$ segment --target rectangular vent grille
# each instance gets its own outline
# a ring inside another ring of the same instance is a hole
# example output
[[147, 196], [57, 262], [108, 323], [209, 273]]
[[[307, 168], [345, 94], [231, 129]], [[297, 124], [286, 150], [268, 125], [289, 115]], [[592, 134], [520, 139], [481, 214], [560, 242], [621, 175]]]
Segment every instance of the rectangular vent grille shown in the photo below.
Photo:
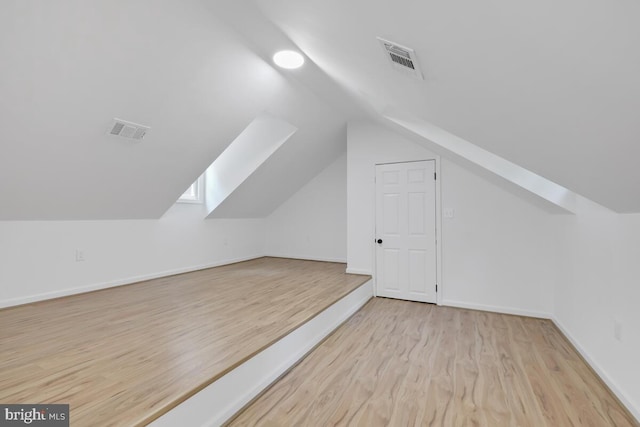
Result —
[[411, 70], [415, 70], [415, 68], [412, 61], [411, 60], [397, 55], [393, 53], [390, 53], [391, 60], [394, 62], [404, 66], [413, 69]]
[[393, 68], [415, 78], [422, 80], [423, 78], [422, 74], [420, 70], [414, 50], [384, 39], [377, 37], [386, 54]]
[[142, 125], [137, 124], [116, 118], [114, 118], [113, 122], [108, 132], [111, 135], [117, 136], [130, 139], [139, 140], [143, 139], [146, 134], [150, 129], [150, 127]]

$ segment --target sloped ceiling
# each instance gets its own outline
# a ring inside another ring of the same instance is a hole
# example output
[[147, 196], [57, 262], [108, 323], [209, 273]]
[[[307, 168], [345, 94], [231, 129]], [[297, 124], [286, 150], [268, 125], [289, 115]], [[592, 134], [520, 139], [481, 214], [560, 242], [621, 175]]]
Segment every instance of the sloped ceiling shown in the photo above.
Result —
[[[308, 59], [301, 69], [283, 73], [297, 92], [290, 94], [282, 93], [278, 104], [272, 105], [268, 111], [278, 117], [286, 117], [287, 121], [298, 128], [297, 132], [211, 213], [211, 218], [258, 218], [267, 216], [346, 150], [346, 121], [351, 119], [364, 117], [364, 112], [356, 100], [347, 94], [322, 70]], [[266, 62], [270, 62], [274, 52], [283, 49], [300, 49], [250, 1], [222, 0], [212, 0], [210, 4], [215, 15], [229, 24], [250, 48]]]
[[[246, 126], [263, 110], [283, 118], [300, 129], [295, 138], [238, 188], [220, 208], [219, 215], [231, 217], [266, 216], [345, 149], [345, 122], [366, 112], [375, 120], [381, 111], [397, 111], [424, 120], [619, 212], [640, 212], [640, 168], [635, 167], [640, 153], [640, 49], [639, 2], [632, 0], [609, 2], [568, 0], [560, 3], [547, 0], [532, 2], [493, 1], [327, 0], [189, 0], [174, 2], [150, 0], [81, 2], [73, 0], [4, 0], [0, 10], [0, 220], [48, 220], [158, 218]], [[375, 37], [385, 37], [416, 49], [426, 80], [412, 80], [390, 68]], [[134, 143], [105, 135], [113, 116], [151, 126], [151, 131], [143, 141]], [[290, 73], [275, 69], [269, 60], [274, 50], [299, 47], [310, 59], [302, 70]]]
[[[373, 110], [397, 110], [432, 123], [487, 150], [619, 212], [640, 212], [640, 169], [637, 165], [640, 154], [640, 48], [640, 3], [634, 0], [610, 2], [581, 0], [520, 2], [506, 0], [478, 1], [351, 0], [347, 2], [336, 0], [255, 0], [261, 10], [323, 70]], [[381, 36], [415, 49], [425, 76], [425, 81], [414, 80], [394, 71], [387, 63], [375, 36]]]
[[[295, 124], [302, 114], [306, 114], [303, 125], [322, 132], [299, 144], [309, 149], [295, 159], [300, 164], [284, 177], [274, 174], [264, 177], [275, 202], [284, 201], [298, 188], [281, 182], [303, 184], [345, 148], [345, 140], [335, 139], [349, 118], [343, 110], [326, 107], [326, 101], [304, 87], [294, 76], [275, 69], [265, 55], [253, 49], [244, 37], [218, 14], [215, 5], [203, 0], [170, 1], [140, 0], [133, 2], [122, 0], [87, 2], [68, 0], [6, 0], [0, 4], [0, 201], [0, 220], [71, 220], [159, 218], [240, 132], [260, 113], [267, 110]], [[152, 127], [143, 141], [135, 142], [105, 135], [114, 116]], [[329, 153], [315, 156], [323, 146]]]

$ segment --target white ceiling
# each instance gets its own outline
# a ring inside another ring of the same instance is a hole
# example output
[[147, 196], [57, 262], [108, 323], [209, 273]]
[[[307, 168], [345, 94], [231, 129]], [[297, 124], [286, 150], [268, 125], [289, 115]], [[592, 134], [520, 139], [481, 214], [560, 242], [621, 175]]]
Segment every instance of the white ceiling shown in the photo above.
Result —
[[[288, 175], [272, 174], [248, 189], [255, 193], [268, 186], [271, 204], [279, 205], [346, 148], [346, 140], [340, 132], [349, 117], [344, 110], [328, 107], [327, 100], [310, 91], [294, 76], [275, 69], [267, 57], [256, 50], [212, 8], [210, 2], [198, 0], [175, 2], [109, 0], [97, 2], [30, 0], [4, 0], [0, 5], [0, 183], [0, 220], [49, 220], [159, 218], [240, 132], [258, 115], [266, 110], [294, 124], [305, 126], [306, 139], [270, 167], [279, 172], [295, 162]], [[105, 135], [114, 116], [152, 127], [143, 141], [136, 142]], [[256, 213], [268, 212], [263, 206], [251, 206]]]
[[[640, 212], [640, 171], [635, 162], [640, 153], [640, 48], [640, 4], [636, 1], [503, 1], [315, 0], [190, 0], [171, 2], [153, 0], [80, 2], [71, 0], [6, 0], [0, 3], [0, 195], [0, 219], [91, 219], [158, 218], [245, 127], [264, 110], [295, 124], [299, 131], [220, 206], [219, 215], [233, 217], [265, 216], [345, 150], [345, 122], [366, 112], [375, 120], [382, 110], [396, 110], [434, 124], [477, 145], [613, 209], [623, 212]], [[375, 37], [385, 37], [416, 49], [426, 80], [416, 81], [391, 70]], [[113, 116], [151, 126], [151, 131], [143, 141], [134, 143], [105, 135]], [[302, 69], [291, 73], [276, 70], [269, 61], [274, 50], [298, 47], [312, 59]]]
[[[617, 211], [640, 212], [640, 169], [636, 166], [640, 151], [640, 48], [640, 3], [635, 0], [605, 1], [583, 0], [519, 2], [508, 0], [472, 1], [428, 0], [419, 2], [411, 0], [351, 0], [347, 2], [336, 0], [255, 0], [261, 10], [333, 78], [375, 110], [394, 109], [430, 122], [477, 145]], [[381, 36], [415, 49], [425, 75], [425, 81], [414, 80], [391, 70], [375, 37]]]

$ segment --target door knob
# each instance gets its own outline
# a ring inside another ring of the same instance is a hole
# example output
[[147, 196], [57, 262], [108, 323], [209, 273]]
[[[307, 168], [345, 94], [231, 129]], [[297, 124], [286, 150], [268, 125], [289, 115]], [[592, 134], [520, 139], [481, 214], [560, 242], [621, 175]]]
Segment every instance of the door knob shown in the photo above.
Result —
[[380, 244], [384, 243], [383, 242], [383, 240], [381, 239], [377, 239], [377, 243]]

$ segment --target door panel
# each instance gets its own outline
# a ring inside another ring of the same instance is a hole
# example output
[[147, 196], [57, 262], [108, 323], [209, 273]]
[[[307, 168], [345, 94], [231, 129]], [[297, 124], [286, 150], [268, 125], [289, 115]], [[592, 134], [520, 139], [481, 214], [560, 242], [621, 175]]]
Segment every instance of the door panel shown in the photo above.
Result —
[[387, 193], [383, 195], [383, 216], [384, 220], [382, 229], [385, 234], [390, 235], [398, 235], [400, 230], [400, 195], [396, 193]]
[[383, 173], [383, 181], [385, 185], [399, 184], [399, 172], [395, 171], [388, 171]]
[[408, 274], [409, 282], [409, 293], [424, 293], [424, 288], [427, 277], [427, 266], [424, 261], [427, 255], [426, 251], [422, 250], [411, 249], [408, 253], [409, 275]]
[[425, 213], [425, 193], [414, 193], [408, 193], [408, 214], [407, 212], [408, 233], [413, 236], [422, 236], [425, 234], [426, 226], [425, 222], [426, 218]]
[[418, 301], [435, 302], [436, 270], [435, 187], [435, 160], [426, 161], [376, 165], [376, 240], [381, 239], [383, 243], [376, 243], [376, 295]]
[[385, 291], [395, 293], [400, 292], [400, 284], [399, 263], [400, 252], [396, 249], [384, 249], [383, 251], [384, 263], [384, 281]]
[[422, 183], [425, 181], [425, 177], [424, 170], [422, 169], [409, 169], [407, 172], [407, 181], [410, 183]]

